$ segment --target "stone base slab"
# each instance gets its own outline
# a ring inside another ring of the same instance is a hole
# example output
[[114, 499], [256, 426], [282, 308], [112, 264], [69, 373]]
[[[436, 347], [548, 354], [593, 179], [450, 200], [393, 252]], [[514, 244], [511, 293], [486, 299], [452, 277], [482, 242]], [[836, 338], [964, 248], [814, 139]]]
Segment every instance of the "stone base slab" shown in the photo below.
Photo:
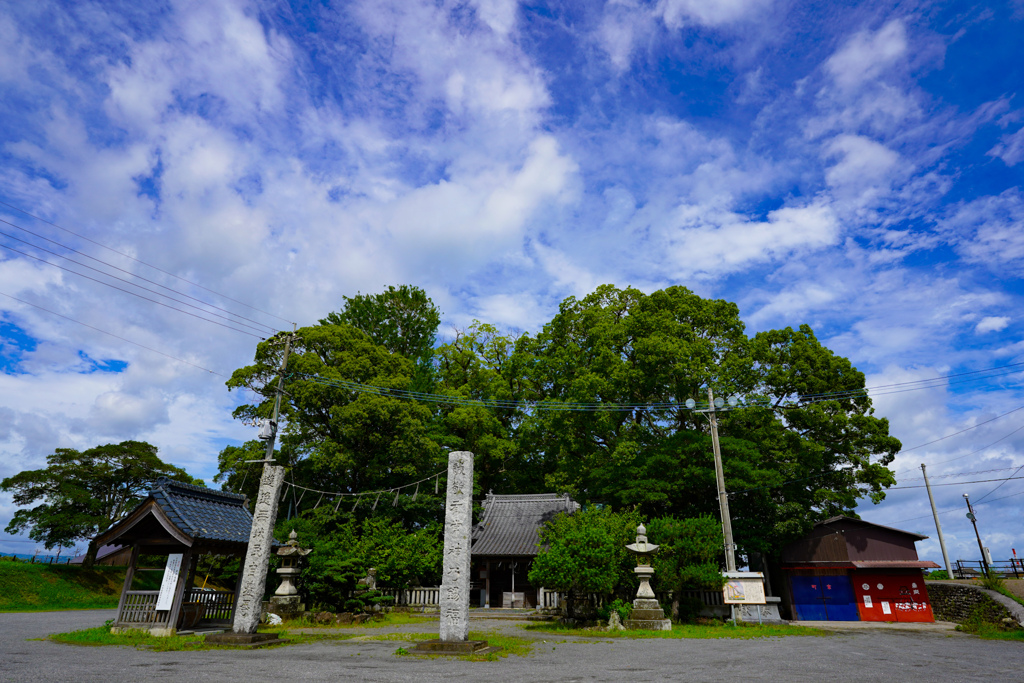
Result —
[[445, 641], [437, 639], [418, 642], [414, 647], [409, 649], [410, 653], [421, 654], [444, 655], [459, 655], [482, 654], [497, 651], [501, 648], [489, 647], [486, 640]]
[[650, 599], [638, 598], [633, 601], [633, 606], [634, 610], [661, 610], [662, 608], [660, 602], [656, 599]]
[[671, 621], [667, 619], [629, 619], [624, 622], [625, 627], [630, 630], [658, 630], [671, 631]]
[[259, 647], [281, 643], [288, 642], [288, 639], [280, 638], [278, 634], [274, 633], [230, 633], [208, 634], [203, 641], [208, 644], [221, 645], [250, 648]]

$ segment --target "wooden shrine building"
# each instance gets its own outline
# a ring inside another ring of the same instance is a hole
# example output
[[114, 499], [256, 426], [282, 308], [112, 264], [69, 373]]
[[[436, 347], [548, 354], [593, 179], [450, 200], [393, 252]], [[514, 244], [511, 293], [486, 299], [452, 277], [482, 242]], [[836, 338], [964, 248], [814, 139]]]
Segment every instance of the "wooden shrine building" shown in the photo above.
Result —
[[844, 516], [838, 516], [816, 523], [809, 534], [784, 548], [780, 556], [782, 606], [795, 620], [934, 622], [922, 569], [939, 568], [937, 563], [919, 560], [915, 543], [928, 537]]
[[471, 578], [473, 587], [480, 589], [480, 607], [538, 607], [538, 595], [543, 589], [532, 585], [527, 577], [533, 560], [537, 555], [540, 543], [540, 531], [543, 525], [561, 512], [572, 513], [580, 507], [568, 497], [554, 494], [498, 495], [489, 493], [483, 503], [483, 512], [479, 523], [474, 527], [471, 554], [472, 567]]
[[[239, 576], [234, 590], [215, 590], [195, 586], [196, 567], [200, 556], [207, 553], [245, 557], [252, 523], [245, 496], [182, 483], [160, 478], [145, 500], [130, 513], [96, 537], [99, 544], [117, 544], [132, 548], [114, 627], [146, 629], [157, 635], [171, 635], [179, 629], [210, 628], [230, 628], [233, 622]], [[159, 591], [135, 586], [143, 571], [163, 570], [163, 580]], [[140, 567], [140, 556], [159, 567]]]

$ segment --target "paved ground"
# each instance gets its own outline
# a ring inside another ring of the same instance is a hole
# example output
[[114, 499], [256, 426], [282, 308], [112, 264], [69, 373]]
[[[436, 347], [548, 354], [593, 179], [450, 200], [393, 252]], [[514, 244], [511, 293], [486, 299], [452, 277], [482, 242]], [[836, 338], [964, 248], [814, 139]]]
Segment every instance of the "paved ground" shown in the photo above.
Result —
[[[1024, 681], [1024, 643], [983, 640], [945, 629], [905, 631], [881, 628], [850, 629], [825, 637], [797, 637], [749, 640], [582, 640], [532, 633], [539, 638], [532, 655], [493, 662], [473, 662], [393, 656], [397, 642], [346, 641], [248, 651], [211, 651], [184, 653], [158, 653], [125, 648], [69, 646], [31, 639], [51, 633], [99, 625], [114, 616], [112, 611], [0, 614], [0, 681], [125, 681], [158, 680], [191, 681], [273, 680], [448, 681], [458, 680], [529, 681], [853, 681], [858, 683], [904, 681]], [[521, 621], [481, 619], [473, 622], [473, 630], [499, 630], [520, 633]], [[429, 629], [429, 625], [402, 626], [403, 631]]]

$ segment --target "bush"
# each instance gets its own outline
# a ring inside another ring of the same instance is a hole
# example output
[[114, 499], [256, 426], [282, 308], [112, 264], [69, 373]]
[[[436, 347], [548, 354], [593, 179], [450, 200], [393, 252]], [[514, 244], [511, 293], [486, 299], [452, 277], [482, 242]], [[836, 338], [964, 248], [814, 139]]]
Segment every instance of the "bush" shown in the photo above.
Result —
[[1002, 578], [990, 573], [990, 575], [981, 579], [980, 581], [980, 585], [987, 589], [999, 592], [1002, 592], [1005, 587], [1004, 581]]
[[618, 589], [635, 591], [637, 583], [632, 571], [635, 565], [632, 556], [625, 546], [634, 540], [638, 518], [635, 513], [613, 513], [610, 509], [593, 507], [573, 514], [559, 514], [541, 530], [541, 540], [545, 545], [532, 564], [528, 579], [533, 584], [553, 588], [567, 593], [566, 609], [570, 618], [575, 618], [580, 610], [580, 598], [588, 592], [611, 596]]
[[612, 612], [617, 612], [621, 622], [625, 622], [630, 616], [632, 612], [632, 603], [620, 599], [616, 599], [597, 610], [598, 616], [602, 621], [609, 621]]
[[930, 580], [947, 580], [950, 578], [948, 573], [944, 570], [936, 570], [929, 573], [926, 578]]

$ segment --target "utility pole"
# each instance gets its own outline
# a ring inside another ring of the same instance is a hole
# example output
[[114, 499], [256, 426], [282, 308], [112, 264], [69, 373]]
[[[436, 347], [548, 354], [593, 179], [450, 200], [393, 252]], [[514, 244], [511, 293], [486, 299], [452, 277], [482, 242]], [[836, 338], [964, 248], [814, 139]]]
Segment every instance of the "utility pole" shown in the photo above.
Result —
[[263, 462], [263, 470], [259, 491], [253, 513], [253, 521], [240, 585], [232, 630], [236, 634], [255, 634], [260, 620], [263, 596], [272, 542], [273, 527], [276, 520], [278, 504], [284, 479], [284, 468], [273, 464], [273, 459], [284, 378], [292, 342], [295, 337], [295, 325], [293, 332], [285, 337], [285, 348], [279, 372], [272, 419], [269, 424], [269, 433], [265, 435], [267, 442], [264, 460], [251, 462]]
[[990, 576], [989, 567], [985, 554], [985, 552], [976, 523], [976, 517], [970, 502], [968, 494], [963, 494], [969, 510], [966, 516], [972, 522], [978, 543], [985, 575], [987, 579]]
[[726, 572], [736, 572], [735, 548], [727, 493], [725, 489], [724, 472], [720, 449], [713, 391], [709, 384], [708, 391], [709, 409], [708, 413], [710, 421], [717, 485], [725, 548]]
[[921, 467], [934, 518], [937, 534], [947, 573], [949, 579], [953, 579], [953, 574], [947, 551], [941, 526], [926, 471], [926, 466], [922, 462]]

